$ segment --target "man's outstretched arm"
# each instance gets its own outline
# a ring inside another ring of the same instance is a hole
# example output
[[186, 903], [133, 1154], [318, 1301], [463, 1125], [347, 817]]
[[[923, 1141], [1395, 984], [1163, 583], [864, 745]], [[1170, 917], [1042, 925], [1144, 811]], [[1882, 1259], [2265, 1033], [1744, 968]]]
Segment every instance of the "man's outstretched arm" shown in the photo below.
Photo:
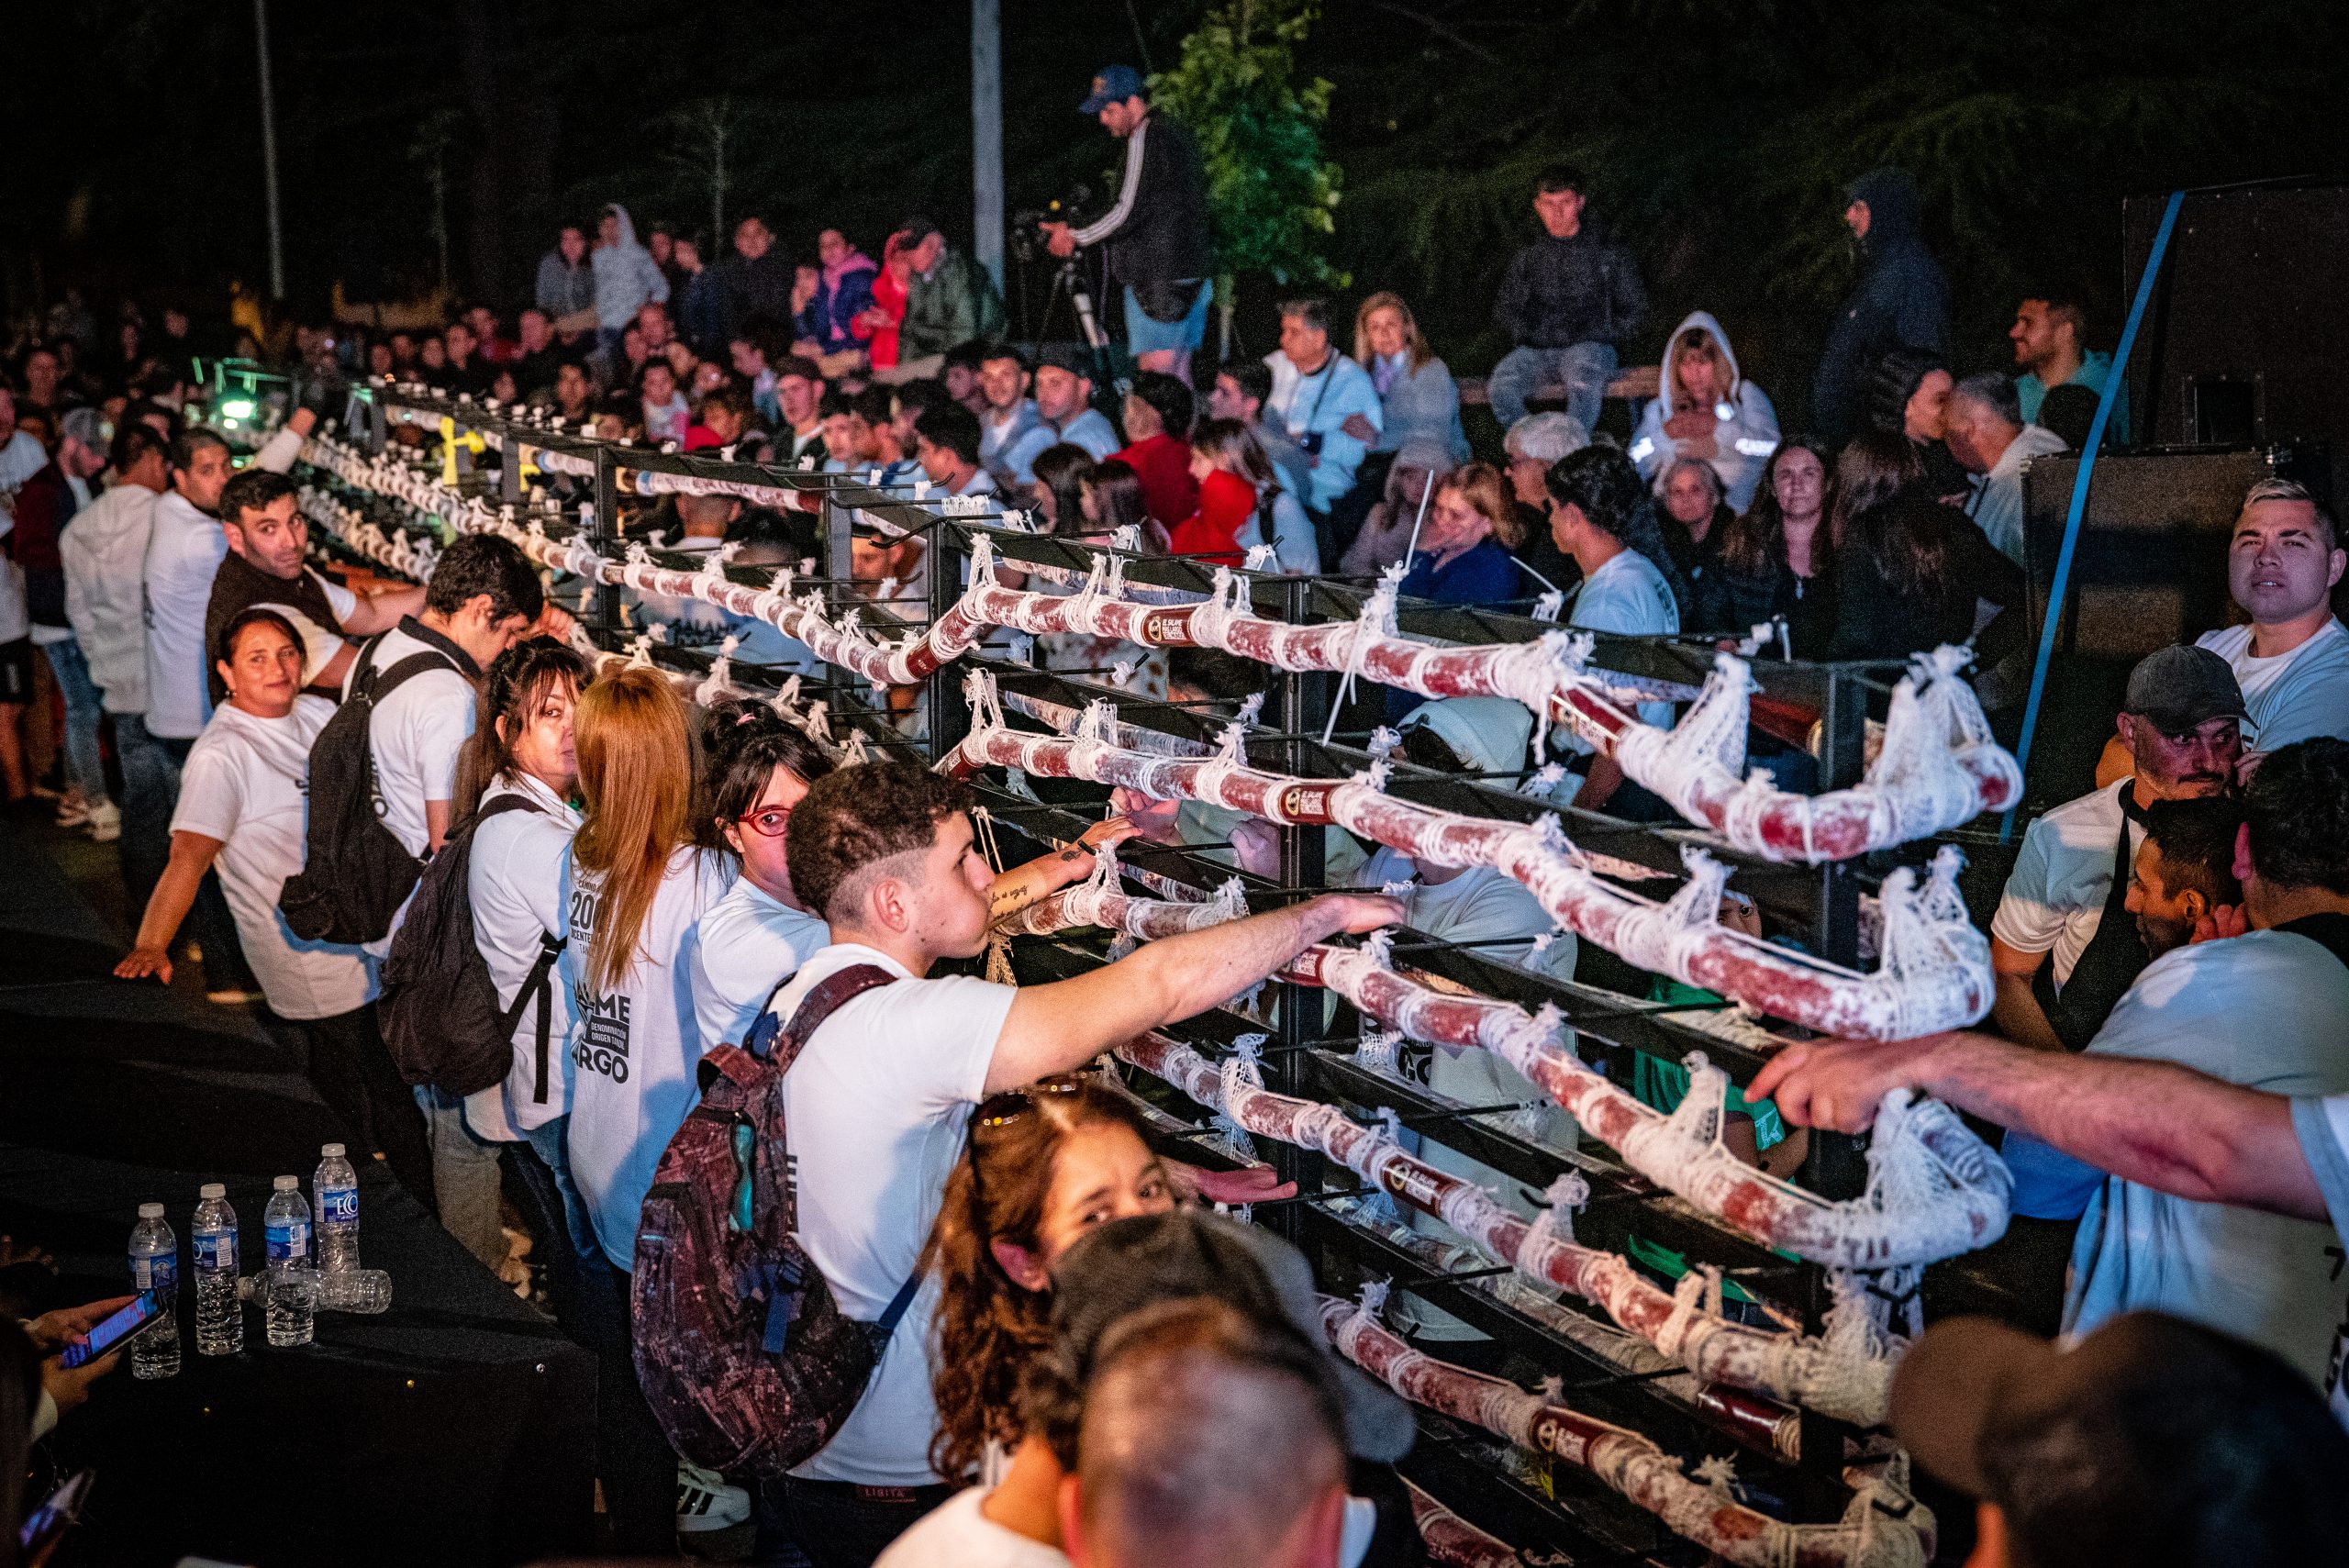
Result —
[[1363, 932], [1400, 922], [1404, 911], [1396, 901], [1377, 896], [1328, 895], [1279, 910], [1152, 942], [1128, 958], [1071, 979], [1020, 989], [1002, 1027], [986, 1075], [985, 1089], [990, 1095], [1081, 1066], [1120, 1041], [1219, 1006], [1277, 971], [1310, 945], [1341, 932]]
[[2294, 1133], [2289, 1099], [2241, 1087], [2174, 1064], [2029, 1051], [1969, 1030], [1890, 1043], [1854, 1042], [1791, 1046], [1768, 1063], [1747, 1092], [1753, 1099], [1772, 1098], [1789, 1122], [1854, 1132], [1868, 1127], [1885, 1093], [1912, 1087], [1976, 1116], [2029, 1134], [2061, 1151], [2130, 1182], [2191, 1200], [2230, 1203], [2319, 1221], [2328, 1218], [2323, 1197]]

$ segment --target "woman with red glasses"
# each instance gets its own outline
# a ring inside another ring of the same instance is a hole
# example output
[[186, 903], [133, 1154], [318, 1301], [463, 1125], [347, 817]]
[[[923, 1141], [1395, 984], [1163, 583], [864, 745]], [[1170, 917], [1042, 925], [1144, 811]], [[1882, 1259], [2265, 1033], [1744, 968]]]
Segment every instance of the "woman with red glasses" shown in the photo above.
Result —
[[[692, 965], [692, 996], [704, 1048], [720, 1041], [739, 1043], [807, 957], [829, 940], [822, 917], [807, 911], [791, 888], [785, 838], [793, 809], [815, 783], [836, 766], [827, 752], [763, 703], [745, 698], [712, 708], [704, 732], [707, 807], [702, 816], [705, 846], [731, 852], [740, 862], [741, 877], [701, 921]], [[1076, 844], [1003, 872], [990, 889], [991, 906], [999, 917], [1087, 876], [1094, 868], [1090, 849], [1130, 836], [1131, 828], [1120, 817], [1090, 827]]]

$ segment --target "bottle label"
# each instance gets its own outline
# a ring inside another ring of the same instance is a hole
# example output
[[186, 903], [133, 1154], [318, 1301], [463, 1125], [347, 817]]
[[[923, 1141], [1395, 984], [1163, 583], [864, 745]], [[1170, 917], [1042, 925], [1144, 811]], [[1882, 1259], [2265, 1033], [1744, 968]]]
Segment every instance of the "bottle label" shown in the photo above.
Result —
[[309, 1256], [310, 1222], [306, 1219], [276, 1221], [266, 1226], [267, 1260], [273, 1264], [304, 1260]]
[[231, 1229], [213, 1232], [197, 1232], [194, 1238], [195, 1262], [198, 1273], [226, 1273], [233, 1275], [239, 1269], [237, 1236]]
[[139, 1291], [155, 1291], [167, 1306], [171, 1305], [178, 1288], [176, 1257], [165, 1255], [133, 1255], [130, 1261], [134, 1288]]
[[355, 1187], [320, 1189], [317, 1195], [320, 1223], [353, 1223], [358, 1218], [358, 1195]]

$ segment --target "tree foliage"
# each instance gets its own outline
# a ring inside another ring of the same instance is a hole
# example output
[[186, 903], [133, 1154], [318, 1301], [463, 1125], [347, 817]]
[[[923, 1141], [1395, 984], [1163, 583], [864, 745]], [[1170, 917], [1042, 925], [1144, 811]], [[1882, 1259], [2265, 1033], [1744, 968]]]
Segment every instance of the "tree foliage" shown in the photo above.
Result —
[[1319, 0], [1234, 0], [1211, 9], [1184, 41], [1178, 64], [1151, 80], [1152, 100], [1195, 130], [1208, 177], [1209, 214], [1220, 272], [1264, 272], [1279, 283], [1343, 286], [1348, 280], [1327, 259], [1340, 198], [1341, 170], [1322, 151], [1320, 132], [1329, 114], [1333, 84], [1319, 77], [1299, 81], [1294, 57], [1319, 12]]

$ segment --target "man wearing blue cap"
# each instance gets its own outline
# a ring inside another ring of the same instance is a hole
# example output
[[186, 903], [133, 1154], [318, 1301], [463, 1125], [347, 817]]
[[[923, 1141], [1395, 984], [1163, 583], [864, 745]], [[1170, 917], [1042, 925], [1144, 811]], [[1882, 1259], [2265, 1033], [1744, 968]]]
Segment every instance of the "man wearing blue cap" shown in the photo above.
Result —
[[1190, 355], [1203, 341], [1208, 303], [1209, 248], [1204, 170], [1196, 139], [1181, 123], [1152, 112], [1140, 73], [1128, 65], [1108, 65], [1097, 74], [1080, 109], [1129, 144], [1118, 201], [1106, 215], [1081, 228], [1055, 221], [1041, 225], [1053, 255], [1067, 257], [1082, 247], [1107, 241], [1110, 272], [1123, 287], [1128, 344], [1141, 367], [1186, 379]]

